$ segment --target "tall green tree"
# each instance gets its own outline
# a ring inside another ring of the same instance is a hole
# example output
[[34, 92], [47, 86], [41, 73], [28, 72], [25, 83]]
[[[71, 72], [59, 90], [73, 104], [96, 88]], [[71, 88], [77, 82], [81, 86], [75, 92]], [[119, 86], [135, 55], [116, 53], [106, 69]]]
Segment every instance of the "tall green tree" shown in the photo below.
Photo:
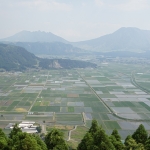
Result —
[[43, 150], [43, 148], [41, 148], [41, 147], [38, 143], [36, 139], [30, 134], [21, 132], [18, 132], [17, 134], [12, 137], [12, 141], [10, 145], [9, 146], [10, 150]]
[[6, 136], [2, 130], [1, 128], [0, 130], [0, 150], [5, 150], [8, 144], [8, 140]]
[[113, 130], [111, 135], [113, 135], [117, 141], [121, 141], [121, 136], [119, 134], [117, 129], [115, 129]]
[[85, 134], [85, 135], [79, 144], [77, 149], [80, 150], [92, 150], [94, 145], [94, 142], [93, 144], [94, 140], [92, 134], [88, 132], [88, 133]]
[[102, 128], [103, 127], [98, 126], [98, 124], [96, 120], [93, 120], [90, 128], [88, 132], [84, 137], [81, 142], [78, 146], [78, 150], [108, 150], [112, 149], [110, 150], [115, 150], [115, 148], [111, 142], [111, 141], [108, 136], [107, 136], [105, 132]]
[[127, 137], [124, 144], [125, 144], [125, 150], [145, 150], [144, 145], [141, 143], [136, 143], [136, 141], [132, 138], [133, 137], [129, 135], [128, 137], [127, 135]]
[[17, 124], [15, 124], [9, 135], [9, 139], [10, 137], [12, 139], [14, 135], [15, 135], [19, 132], [22, 132], [21, 128], [19, 128]]
[[40, 137], [38, 136], [40, 135], [33, 134], [33, 137], [36, 141], [39, 147], [43, 150], [47, 150], [47, 147], [44, 141], [42, 141]]
[[111, 136], [109, 138], [111, 142], [117, 150], [123, 150], [125, 147], [123, 143], [121, 141], [121, 137], [118, 132], [118, 130], [114, 129], [112, 132]]
[[91, 126], [89, 130], [89, 133], [94, 134], [98, 131], [99, 126], [97, 121], [95, 119], [91, 121], [93, 122], [92, 123]]
[[63, 138], [63, 133], [56, 129], [53, 129], [52, 131], [47, 134], [45, 138], [45, 142], [47, 146], [48, 149], [51, 150], [68, 150], [68, 148], [67, 144], [66, 144], [64, 139]]
[[125, 146], [124, 145], [121, 141], [117, 141], [115, 137], [114, 137], [112, 134], [109, 138], [111, 142], [115, 148], [117, 150], [124, 150]]
[[94, 142], [95, 148], [97, 148], [99, 150], [111, 150], [109, 149], [114, 150], [115, 150], [115, 148], [111, 142], [111, 141], [108, 136], [108, 134], [107, 136], [105, 132], [100, 126], [99, 128], [95, 134], [94, 135]]
[[145, 144], [145, 142], [146, 142], [148, 138], [148, 134], [146, 130], [145, 131], [145, 127], [141, 124], [133, 134], [132, 137], [137, 143], [140, 143]]
[[145, 150], [150, 150], [150, 136], [145, 143]]
[[134, 140], [130, 135], [126, 137], [125, 142], [126, 143], [124, 143], [126, 147], [125, 150], [135, 150], [137, 147], [138, 146], [135, 140]]
[[41, 126], [37, 126], [36, 129], [38, 132], [39, 133], [41, 133], [42, 129]]

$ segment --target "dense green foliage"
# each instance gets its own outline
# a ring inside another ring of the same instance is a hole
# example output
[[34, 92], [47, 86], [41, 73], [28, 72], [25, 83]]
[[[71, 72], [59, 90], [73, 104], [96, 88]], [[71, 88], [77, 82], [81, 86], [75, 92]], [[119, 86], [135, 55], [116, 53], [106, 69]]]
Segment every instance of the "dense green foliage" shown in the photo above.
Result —
[[[117, 130], [115, 129], [113, 130], [111, 135], [109, 136], [105, 133], [104, 129], [100, 126], [98, 124], [96, 120], [93, 120], [90, 128], [83, 138], [79, 144], [77, 148], [77, 150], [150, 150], [150, 137], [148, 138], [147, 139], [148, 136], [146, 131], [143, 125], [140, 125], [137, 130], [132, 134], [134, 135], [128, 135], [126, 138], [124, 143], [122, 143], [121, 138]], [[67, 150], [72, 149], [66, 143], [62, 132], [56, 129], [52, 129], [45, 137], [44, 141], [42, 140], [38, 134], [29, 134], [21, 131], [21, 130], [16, 124], [8, 137], [4, 134], [4, 133], [1, 128], [0, 131], [0, 150]]]
[[115, 128], [112, 132], [111, 136], [109, 138], [113, 145], [114, 145], [115, 149], [120, 150], [124, 149], [125, 148], [122, 142], [121, 143], [121, 138], [117, 130]]
[[1, 128], [0, 130], [0, 149], [3, 150], [5, 149], [7, 145], [7, 141], [8, 141], [6, 136], [3, 132]]
[[149, 150], [150, 148], [150, 137], [147, 139], [148, 136], [146, 131], [143, 125], [140, 125], [136, 131], [131, 135], [127, 136], [127, 137], [124, 143], [122, 143], [121, 138], [117, 130], [115, 129], [113, 130], [111, 135], [109, 137], [102, 128], [101, 126], [98, 126], [98, 124], [96, 120], [93, 120], [92, 123], [91, 127], [87, 133], [85, 135], [79, 144], [77, 149], [80, 150]]
[[0, 128], [0, 150], [47, 150], [47, 148], [46, 144], [42, 141], [38, 135], [30, 134], [23, 132], [21, 130], [16, 124], [13, 129], [9, 135], [8, 138], [6, 136]]
[[56, 129], [53, 129], [52, 131], [47, 134], [45, 138], [45, 142], [49, 150], [68, 150], [67, 144], [66, 144], [64, 139], [63, 138], [63, 133]]
[[41, 59], [39, 65], [40, 67], [44, 69], [57, 68], [67, 68], [65, 69], [78, 68], [92, 67], [96, 67], [96, 65], [92, 63], [88, 62], [81, 61], [77, 60], [61, 59]]
[[[0, 69], [6, 69], [4, 70], [9, 71], [13, 70], [16, 71], [20, 71], [24, 70], [28, 68], [35, 68], [35, 65], [43, 69], [58, 68], [66, 68], [64, 69], [71, 68], [79, 68], [92, 67], [96, 67], [96, 65], [92, 63], [88, 62], [81, 61], [77, 60], [61, 59], [41, 59], [37, 57], [33, 54], [32, 54], [24, 49], [24, 48], [16, 46], [5, 44], [0, 44]], [[37, 61], [38, 63], [39, 61], [39, 66], [38, 65]]]
[[0, 44], [0, 68], [2, 68], [8, 71], [11, 70], [24, 70], [26, 68], [30, 67], [30, 68], [34, 66], [35, 64], [36, 66], [36, 60], [37, 58], [32, 54], [25, 50], [24, 48], [16, 46], [4, 44]]
[[103, 127], [99, 127], [97, 122], [98, 121], [94, 120], [92, 121], [92, 125], [87, 134], [85, 135], [80, 144], [79, 144], [77, 149], [80, 150], [100, 150], [98, 149], [103, 150], [115, 150], [115, 148], [108, 136], [102, 128]]
[[145, 144], [146, 140], [147, 142], [148, 134], [143, 125], [141, 124], [135, 132], [133, 133], [132, 138], [138, 143], [140, 143]]

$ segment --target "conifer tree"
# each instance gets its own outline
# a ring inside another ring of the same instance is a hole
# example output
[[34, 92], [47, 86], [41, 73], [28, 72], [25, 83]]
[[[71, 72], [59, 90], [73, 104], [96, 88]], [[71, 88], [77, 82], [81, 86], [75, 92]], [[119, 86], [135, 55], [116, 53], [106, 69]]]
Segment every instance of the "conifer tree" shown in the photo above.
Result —
[[2, 130], [1, 128], [0, 131], [0, 150], [2, 150], [6, 149], [8, 142], [8, 140], [6, 136]]
[[131, 136], [132, 135], [128, 135], [125, 140], [125, 143], [124, 143], [126, 147], [125, 150], [135, 150], [138, 146], [136, 142]]
[[43, 150], [43, 149], [38, 143], [36, 139], [30, 134], [23, 132], [25, 133], [21, 132], [18, 132], [15, 136], [14, 134], [11, 140], [12, 141], [10, 145], [9, 144], [9, 149], [12, 150]]
[[63, 133], [56, 129], [53, 129], [52, 131], [47, 134], [45, 138], [45, 142], [47, 146], [48, 149], [51, 150], [68, 150], [68, 148], [67, 144], [66, 144], [64, 139], [63, 138]]
[[98, 150], [111, 150], [109, 149], [114, 150], [115, 150], [115, 148], [111, 142], [108, 136], [109, 135], [106, 135], [104, 130], [100, 127], [99, 128], [95, 134], [94, 135], [94, 142], [95, 148], [96, 146]]
[[96, 120], [92, 120], [92, 122], [91, 126], [89, 130], [89, 133], [93, 134], [92, 135], [96, 133], [98, 129], [99, 128], [98, 123]]
[[114, 137], [112, 134], [109, 138], [111, 142], [115, 148], [117, 150], [124, 150], [125, 146], [124, 145], [121, 141], [117, 141], [115, 137]]
[[150, 150], [150, 136], [145, 143], [145, 150]]
[[119, 131], [115, 129], [113, 130], [111, 135], [113, 135], [117, 141], [121, 141], [121, 137], [118, 132]]
[[78, 146], [77, 150], [78, 149], [79, 150], [92, 150], [93, 148], [93, 138], [92, 134], [88, 132], [88, 133], [85, 134], [85, 135]]
[[148, 135], [147, 131], [146, 131], [144, 126], [141, 124], [133, 134], [132, 137], [137, 143], [140, 143], [145, 144], [146, 140], [147, 142]]
[[47, 147], [44, 141], [42, 141], [40, 137], [38, 136], [40, 135], [33, 134], [33, 137], [36, 141], [39, 146], [42, 150], [47, 150]]
[[39, 135], [34, 135], [22, 132], [22, 131], [18, 126], [16, 123], [14, 127], [9, 135], [8, 146], [7, 150], [47, 150], [46, 144], [37, 136]]
[[15, 135], [19, 132], [22, 132], [21, 128], [19, 128], [17, 124], [15, 124], [12, 130], [9, 135], [9, 139], [10, 137], [12, 139], [14, 135]]
[[111, 136], [108, 138], [112, 141], [111, 142], [117, 150], [123, 150], [124, 148], [124, 146], [122, 142], [121, 141], [121, 137], [118, 132], [118, 130], [114, 129], [112, 132]]
[[106, 134], [104, 130], [103, 131], [102, 127], [98, 126], [98, 124], [96, 120], [94, 120], [93, 119], [92, 124], [88, 132], [84, 137], [78, 147], [78, 150], [108, 150], [112, 149], [110, 150], [115, 150], [115, 148], [111, 142], [109, 138]]

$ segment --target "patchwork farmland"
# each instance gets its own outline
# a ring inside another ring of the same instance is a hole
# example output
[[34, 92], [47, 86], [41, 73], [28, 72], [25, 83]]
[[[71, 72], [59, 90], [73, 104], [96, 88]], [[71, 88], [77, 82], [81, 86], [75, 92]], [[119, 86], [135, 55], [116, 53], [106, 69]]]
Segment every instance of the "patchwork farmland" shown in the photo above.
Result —
[[[0, 72], [0, 126], [3, 127], [9, 122], [18, 122], [24, 120], [31, 120], [41, 124], [46, 124], [47, 126], [56, 125], [65, 125], [76, 126], [74, 125], [89, 127], [91, 124], [92, 119], [96, 119], [103, 127], [109, 135], [115, 127], [118, 130], [123, 139], [128, 135], [133, 133], [136, 128], [142, 123], [150, 134], [150, 70], [146, 65], [145, 67], [138, 65], [120, 65], [112, 64], [110, 65], [102, 65], [95, 69], [91, 69], [57, 70], [42, 70], [38, 72], [34, 71], [29, 71], [24, 73], [18, 72], [12, 73], [4, 72]], [[73, 131], [72, 134], [74, 136]]]

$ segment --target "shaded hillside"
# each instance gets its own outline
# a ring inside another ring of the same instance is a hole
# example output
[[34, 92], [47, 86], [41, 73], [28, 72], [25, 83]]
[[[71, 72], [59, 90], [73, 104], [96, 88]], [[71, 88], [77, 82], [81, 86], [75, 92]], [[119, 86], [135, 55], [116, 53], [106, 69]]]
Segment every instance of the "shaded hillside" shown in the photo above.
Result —
[[[40, 68], [44, 69], [55, 68], [66, 68], [64, 69], [71, 68], [80, 68], [91, 67], [95, 67], [96, 65], [92, 63], [75, 60], [63, 59], [52, 59], [54, 60], [46, 59], [42, 59], [37, 57], [33, 54], [24, 49], [24, 48], [17, 46], [5, 44], [0, 44], [0, 68], [9, 71], [14, 70], [18, 71], [27, 69], [28, 68], [32, 68], [36, 66], [36, 67], [40, 67]], [[38, 66], [37, 62], [39, 62], [39, 66]]]
[[36, 60], [37, 58], [32, 54], [28, 52], [28, 51], [21, 47], [10, 45], [4, 44], [0, 44], [0, 68], [2, 68], [9, 71], [10, 70], [22, 70], [27, 68], [28, 67], [32, 67], [37, 64]]
[[77, 68], [81, 68], [92, 67], [92, 68], [96, 67], [96, 64], [95, 64], [88, 62], [76, 60], [62, 59], [42, 59], [39, 64], [39, 68], [40, 67], [44, 69], [48, 69], [55, 68], [57, 69], [62, 68], [68, 69]]
[[146, 30], [141, 30], [137, 28], [132, 28], [128, 27], [130, 28], [122, 28], [111, 34], [106, 35], [98, 38], [86, 41], [79, 42], [73, 43], [75, 47], [76, 46], [85, 49], [89, 50], [105, 52], [108, 51], [137, 51], [135, 52], [150, 50], [150, 31]]
[[30, 52], [36, 55], [42, 54], [49, 55], [68, 55], [72, 54], [81, 53], [85, 51], [81, 49], [73, 46], [72, 45], [59, 42], [53, 42], [49, 43], [43, 42], [45, 43], [39, 42], [19, 42], [15, 43], [15, 45], [23, 47]]
[[2, 41], [17, 42], [55, 42], [55, 41], [59, 42], [68, 43], [66, 40], [58, 36], [53, 34], [54, 33], [49, 32], [33, 31], [35, 32], [26, 31], [22, 31], [20, 32], [15, 34], [15, 35], [2, 39], [0, 40]]

